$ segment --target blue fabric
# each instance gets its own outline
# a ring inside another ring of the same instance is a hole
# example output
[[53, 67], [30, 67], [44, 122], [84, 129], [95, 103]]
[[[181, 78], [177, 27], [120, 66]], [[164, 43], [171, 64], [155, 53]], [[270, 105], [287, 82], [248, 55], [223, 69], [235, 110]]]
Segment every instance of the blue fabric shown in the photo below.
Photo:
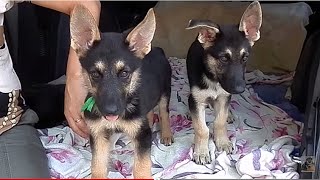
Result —
[[285, 95], [288, 87], [284, 85], [276, 85], [256, 84], [252, 85], [252, 86], [261, 99], [270, 104], [272, 104], [280, 108], [293, 118], [298, 121], [303, 122], [303, 114], [299, 111], [297, 107], [290, 103], [290, 101], [285, 98]]

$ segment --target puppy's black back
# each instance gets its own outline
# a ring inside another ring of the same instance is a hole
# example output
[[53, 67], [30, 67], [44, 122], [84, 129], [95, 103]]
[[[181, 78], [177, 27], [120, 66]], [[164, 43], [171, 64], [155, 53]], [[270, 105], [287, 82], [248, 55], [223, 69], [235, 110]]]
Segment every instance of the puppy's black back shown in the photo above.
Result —
[[191, 45], [188, 51], [187, 57], [186, 61], [188, 78], [190, 87], [197, 85], [199, 87], [205, 86], [201, 83], [202, 81], [202, 75], [203, 73], [208, 74], [205, 67], [204, 62], [204, 52], [202, 47], [200, 43], [196, 40]]
[[[141, 114], [146, 114], [156, 106], [162, 96], [166, 96], [170, 99], [171, 75], [171, 67], [162, 49], [155, 46], [148, 55], [146, 55], [142, 63], [141, 72], [141, 83], [137, 91], [139, 98], [139, 106]], [[134, 96], [130, 98], [135, 98]]]

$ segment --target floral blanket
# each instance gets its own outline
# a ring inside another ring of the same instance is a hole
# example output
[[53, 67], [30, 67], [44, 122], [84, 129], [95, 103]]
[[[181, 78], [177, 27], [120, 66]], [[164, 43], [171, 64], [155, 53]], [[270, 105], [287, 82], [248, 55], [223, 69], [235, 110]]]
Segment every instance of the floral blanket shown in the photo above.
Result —
[[[191, 124], [187, 102], [189, 91], [185, 59], [169, 58], [172, 68], [172, 89], [170, 105], [170, 112], [171, 128], [174, 134], [175, 142], [169, 147], [162, 145], [159, 140], [159, 116], [155, 114], [154, 119], [152, 153], [152, 172], [154, 178], [211, 179], [265, 178], [282, 179], [298, 179], [299, 175], [296, 171], [296, 163], [292, 161], [291, 156], [298, 150], [303, 126], [300, 122], [294, 120], [284, 111], [273, 105], [263, 102], [253, 90], [250, 83], [281, 83], [292, 79], [293, 74], [282, 76], [268, 76], [259, 71], [255, 71], [246, 74], [247, 88], [243, 94], [232, 96], [230, 110], [234, 118], [234, 122], [228, 125], [228, 134], [234, 146], [234, 152], [230, 155], [216, 152], [212, 138], [209, 143], [213, 164], [197, 165], [191, 159], [193, 151], [193, 129]], [[90, 177], [90, 166], [91, 154], [88, 141], [78, 136], [67, 125], [58, 127], [39, 130], [41, 141], [46, 149], [52, 178], [85, 178]], [[118, 134], [113, 137], [114, 145], [109, 166], [110, 172], [108, 178], [132, 178], [133, 148], [129, 139], [123, 134]], [[206, 120], [209, 127], [213, 127], [214, 113], [208, 109], [206, 113]]]

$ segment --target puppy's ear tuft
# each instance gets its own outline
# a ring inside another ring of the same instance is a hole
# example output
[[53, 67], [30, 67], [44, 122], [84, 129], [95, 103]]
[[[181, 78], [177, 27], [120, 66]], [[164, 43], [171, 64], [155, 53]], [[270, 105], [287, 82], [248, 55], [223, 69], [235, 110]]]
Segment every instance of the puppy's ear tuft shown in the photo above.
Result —
[[79, 57], [84, 55], [92, 46], [95, 41], [99, 41], [100, 39], [100, 33], [97, 25], [93, 16], [89, 11], [87, 8], [82, 5], [77, 5], [72, 12], [70, 19], [70, 26], [71, 42], [71, 46], [77, 53]]

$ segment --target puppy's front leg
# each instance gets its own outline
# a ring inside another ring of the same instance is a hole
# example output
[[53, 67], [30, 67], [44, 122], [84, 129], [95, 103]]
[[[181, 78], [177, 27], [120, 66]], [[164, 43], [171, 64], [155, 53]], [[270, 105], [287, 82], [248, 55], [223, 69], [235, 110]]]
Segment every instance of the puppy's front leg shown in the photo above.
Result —
[[209, 135], [209, 130], [205, 122], [205, 105], [201, 103], [196, 102], [191, 94], [189, 98], [189, 106], [192, 120], [192, 124], [195, 132], [194, 141], [195, 146], [194, 149], [193, 160], [198, 164], [204, 164], [211, 163], [211, 157], [209, 151], [208, 145]]
[[92, 159], [91, 166], [92, 178], [106, 178], [108, 172], [107, 167], [109, 158], [110, 146], [110, 138], [112, 134], [112, 132], [108, 130], [101, 130], [97, 132], [91, 132], [90, 141], [91, 148], [92, 152]]
[[227, 153], [231, 153], [233, 148], [232, 144], [228, 138], [227, 133], [227, 120], [229, 115], [228, 111], [229, 107], [229, 104], [231, 96], [218, 96], [216, 100], [214, 102], [214, 109], [216, 113], [216, 118], [214, 122], [213, 129], [214, 127], [214, 138], [216, 146], [219, 152], [220, 151], [226, 151]]
[[151, 157], [151, 153], [152, 137], [151, 130], [148, 126], [147, 124], [141, 127], [141, 129], [138, 133], [134, 138], [135, 152], [134, 157], [134, 161], [133, 174], [134, 178], [140, 178], [144, 179], [149, 178], [147, 179], [152, 179], [151, 172], [151, 164], [152, 166]]

